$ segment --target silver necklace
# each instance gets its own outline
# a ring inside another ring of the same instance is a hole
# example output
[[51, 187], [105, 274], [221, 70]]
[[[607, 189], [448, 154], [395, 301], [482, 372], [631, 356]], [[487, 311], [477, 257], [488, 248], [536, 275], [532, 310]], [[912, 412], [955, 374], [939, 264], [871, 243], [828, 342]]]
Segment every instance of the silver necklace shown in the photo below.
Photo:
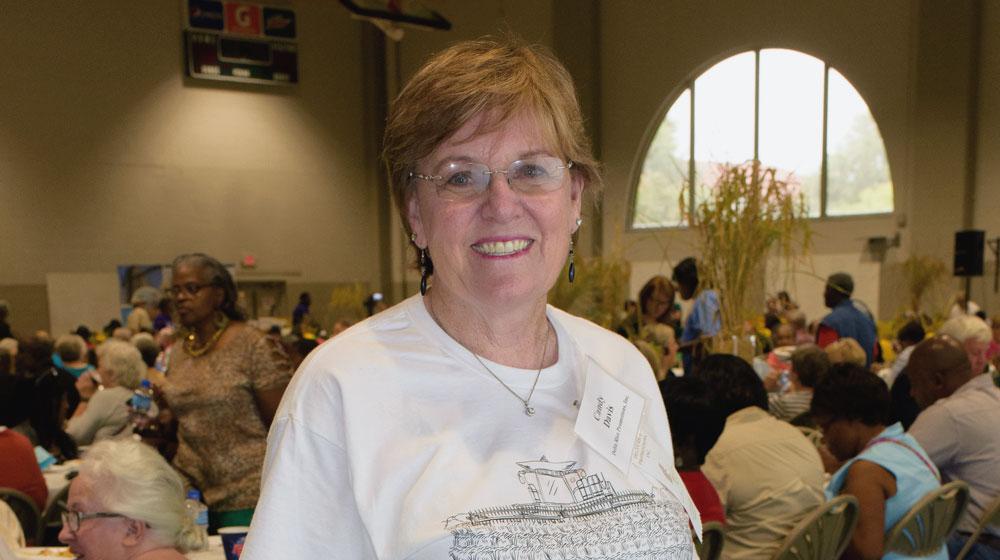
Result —
[[[544, 367], [545, 357], [547, 353], [547, 349], [549, 334], [549, 325], [546, 318], [546, 328], [542, 354], [539, 367], [537, 371], [531, 388], [526, 399], [519, 395], [488, 367], [476, 353], [470, 351], [474, 357], [487, 372], [511, 394], [523, 404], [525, 416], [533, 416], [535, 412], [534, 408], [530, 406], [530, 400], [537, 385], [541, 372]], [[447, 331], [442, 324], [428, 301], [426, 307], [430, 316], [439, 326], [443, 330]]]
[[548, 341], [548, 324], [546, 321], [546, 330], [541, 360], [532, 385], [526, 398], [523, 398], [519, 395], [488, 367], [475, 352], [472, 353], [475, 358], [491, 375], [494, 379], [502, 385], [505, 389], [522, 403], [524, 407], [524, 414], [530, 417], [534, 415], [535, 411], [529, 404], [543, 368], [546, 354]]

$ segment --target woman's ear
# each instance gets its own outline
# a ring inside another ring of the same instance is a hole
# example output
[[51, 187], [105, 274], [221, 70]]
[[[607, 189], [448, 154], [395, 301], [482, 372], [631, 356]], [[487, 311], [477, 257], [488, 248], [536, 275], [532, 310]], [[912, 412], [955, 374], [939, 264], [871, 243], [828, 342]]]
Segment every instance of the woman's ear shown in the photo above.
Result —
[[222, 287], [218, 286], [214, 286], [213, 297], [213, 307], [217, 310], [220, 308], [225, 300], [225, 291]]
[[145, 522], [129, 518], [126, 518], [126, 532], [122, 543], [127, 547], [133, 547], [143, 543], [148, 529]]
[[416, 192], [409, 194], [406, 204], [407, 212], [407, 219], [409, 224], [413, 242], [420, 248], [427, 248], [427, 241], [425, 237], [423, 225], [420, 213], [419, 203]]

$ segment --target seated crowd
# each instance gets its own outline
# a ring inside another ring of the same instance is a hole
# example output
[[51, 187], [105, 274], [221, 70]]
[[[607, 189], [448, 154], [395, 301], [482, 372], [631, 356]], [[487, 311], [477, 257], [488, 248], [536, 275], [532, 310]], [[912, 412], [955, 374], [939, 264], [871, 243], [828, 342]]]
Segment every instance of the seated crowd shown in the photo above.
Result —
[[[812, 324], [785, 292], [768, 301], [764, 315], [763, 351], [750, 362], [734, 355], [707, 353], [707, 341], [718, 329], [718, 295], [699, 286], [695, 264], [688, 258], [674, 270], [674, 278], [653, 277], [616, 327], [644, 353], [658, 381], [671, 428], [676, 466], [703, 520], [725, 525], [724, 559], [771, 558], [794, 527], [825, 501], [846, 493], [860, 502], [859, 522], [844, 556], [851, 558], [903, 557], [886, 550], [885, 534], [913, 505], [944, 482], [962, 479], [971, 489], [970, 503], [955, 533], [934, 557], [943, 559], [961, 550], [1000, 491], [1000, 391], [991, 376], [1000, 346], [984, 320], [960, 313], [945, 322], [931, 338], [919, 318], [906, 322], [896, 331], [893, 360], [886, 360], [871, 313], [852, 298], [853, 280], [843, 272], [829, 276], [822, 298], [831, 312]], [[143, 552], [149, 558], [181, 558], [180, 553], [204, 545], [183, 508], [185, 489], [204, 479], [185, 469], [183, 445], [172, 469], [168, 463], [178, 452], [177, 415], [187, 414], [188, 403], [172, 408], [160, 392], [170, 375], [171, 344], [180, 343], [194, 357], [199, 348], [177, 334], [196, 331], [196, 321], [174, 327], [170, 299], [145, 289], [133, 301], [136, 315], [95, 335], [84, 327], [51, 340], [46, 334], [0, 340], [0, 485], [26, 493], [43, 512], [50, 502], [39, 461], [48, 456], [61, 463], [83, 457], [77, 478], [71, 482], [60, 540], [78, 554], [88, 554], [96, 546]], [[309, 316], [310, 296], [303, 293], [293, 315], [293, 340], [276, 329], [266, 335], [272, 351], [289, 355], [273, 363], [288, 373], [320, 340], [302, 333], [319, 330]], [[973, 544], [971, 558], [1000, 558], [1000, 532], [988, 528]], [[161, 408], [144, 417], [133, 408], [133, 397], [147, 379]], [[112, 512], [117, 525], [101, 534], [81, 530], [87, 511]], [[215, 502], [218, 490], [199, 487], [217, 520], [231, 514]], [[172, 288], [173, 295], [196, 296], [198, 284]], [[372, 314], [386, 306], [379, 296], [365, 301]], [[679, 293], [688, 303], [685, 309], [674, 301]], [[265, 434], [270, 417], [262, 406]], [[351, 325], [337, 324], [335, 333]]]
[[[682, 344], [678, 355], [675, 344], [656, 346], [656, 340], [681, 340], [686, 326], [668, 279], [655, 276], [641, 292], [634, 311], [623, 322], [634, 327], [618, 331], [634, 340], [658, 374], [674, 440], [678, 469], [704, 519], [725, 522], [724, 558], [769, 558], [781, 547], [783, 536], [823, 502], [844, 493], [856, 496], [861, 504], [859, 525], [844, 555], [851, 558], [902, 557], [885, 549], [884, 535], [915, 503], [945, 482], [959, 479], [970, 486], [970, 502], [956, 531], [934, 557], [954, 557], [967, 543], [987, 509], [1000, 497], [1000, 433], [994, 428], [1000, 421], [1000, 392], [995, 381], [1000, 350], [1000, 320], [992, 330], [981, 316], [954, 312], [929, 339], [922, 319], [914, 317], [901, 324], [891, 345], [879, 340], [873, 316], [865, 306], [852, 298], [853, 278], [840, 272], [829, 277], [822, 297], [830, 312], [807, 328], [805, 315], [785, 292], [767, 302], [764, 334], [756, 330], [766, 350], [751, 363], [722, 353], [702, 358], [702, 349]], [[1000, 531], [987, 526], [971, 545], [968, 558], [1000, 558]]]

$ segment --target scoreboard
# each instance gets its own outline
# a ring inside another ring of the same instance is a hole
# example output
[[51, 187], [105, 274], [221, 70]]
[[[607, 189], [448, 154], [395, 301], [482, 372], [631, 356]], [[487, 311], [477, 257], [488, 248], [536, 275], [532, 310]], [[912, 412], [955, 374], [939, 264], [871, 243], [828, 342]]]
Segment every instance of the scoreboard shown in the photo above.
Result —
[[298, 46], [296, 40], [296, 20], [294, 11], [286, 8], [274, 8], [251, 3], [216, 0], [188, 0], [186, 23], [184, 33], [187, 75], [196, 79], [274, 85], [290, 85], [298, 82]]

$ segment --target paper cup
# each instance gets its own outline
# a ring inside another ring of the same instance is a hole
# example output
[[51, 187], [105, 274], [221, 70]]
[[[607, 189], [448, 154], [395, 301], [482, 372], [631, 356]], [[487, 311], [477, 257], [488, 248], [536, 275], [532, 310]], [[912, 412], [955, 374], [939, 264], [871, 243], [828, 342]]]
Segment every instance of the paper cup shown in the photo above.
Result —
[[224, 527], [219, 529], [218, 533], [221, 537], [226, 560], [238, 560], [243, 548], [246, 536], [250, 527], [242, 526], [236, 527]]

